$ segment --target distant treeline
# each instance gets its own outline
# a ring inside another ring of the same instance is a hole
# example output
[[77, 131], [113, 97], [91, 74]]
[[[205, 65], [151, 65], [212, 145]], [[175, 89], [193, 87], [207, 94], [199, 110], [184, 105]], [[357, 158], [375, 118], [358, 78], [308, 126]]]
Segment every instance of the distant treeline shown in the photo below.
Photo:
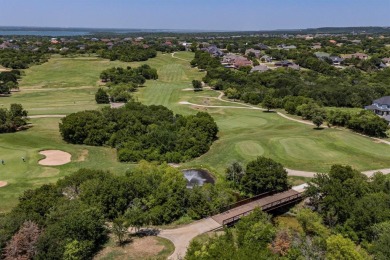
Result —
[[106, 145], [117, 148], [119, 161], [136, 162], [144, 159], [150, 161], [182, 162], [199, 156], [208, 151], [212, 143], [216, 138], [218, 132], [218, 128], [212, 117], [206, 113], [200, 112], [195, 115], [188, 116], [174, 115], [172, 111], [162, 106], [148, 106], [135, 102], [129, 102], [124, 107], [117, 109], [105, 108], [100, 111], [87, 111], [71, 114], [64, 118], [60, 124], [60, 132], [65, 141], [76, 144], [83, 144], [99, 146]]
[[34, 64], [40, 64], [46, 62], [48, 59], [46, 53], [37, 51], [37, 52], [25, 50], [22, 51], [10, 49], [0, 50], [0, 63], [2, 66], [14, 69], [25, 69]]
[[122, 44], [120, 45], [115, 45], [112, 49], [104, 50], [101, 51], [101, 57], [109, 59], [112, 61], [114, 60], [118, 60], [126, 62], [141, 61], [145, 61], [149, 59], [149, 58], [153, 58], [156, 57], [157, 53], [155, 49], [147, 47], [148, 46], [142, 46], [126, 44]]

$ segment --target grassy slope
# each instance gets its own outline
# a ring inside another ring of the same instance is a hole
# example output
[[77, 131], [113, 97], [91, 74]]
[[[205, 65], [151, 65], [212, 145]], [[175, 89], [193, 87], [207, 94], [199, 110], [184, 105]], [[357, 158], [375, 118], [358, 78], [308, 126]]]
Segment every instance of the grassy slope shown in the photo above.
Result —
[[24, 107], [28, 110], [30, 115], [49, 114], [67, 114], [87, 109], [95, 109], [99, 107], [95, 102], [94, 97], [96, 90], [100, 84], [99, 77], [101, 71], [113, 66], [128, 66], [128, 63], [119, 62], [117, 61], [111, 62], [107, 60], [93, 57], [66, 58], [59, 56], [54, 56], [48, 62], [38, 66], [34, 66], [25, 70], [25, 74], [20, 83], [20, 92], [13, 93], [12, 97], [0, 99], [0, 107], [7, 107], [12, 103], [22, 103]]
[[[207, 167], [218, 175], [222, 174], [226, 165], [235, 160], [245, 162], [259, 155], [268, 156], [282, 163], [287, 167], [301, 170], [326, 171], [333, 163], [349, 164], [360, 170], [378, 169], [390, 166], [390, 146], [374, 143], [371, 139], [362, 137], [346, 131], [327, 129], [317, 131], [308, 126], [286, 120], [274, 114], [251, 110], [213, 108], [215, 109], [198, 109], [212, 113], [220, 129], [219, 138], [208, 153], [182, 166], [185, 167]], [[59, 177], [83, 167], [111, 170], [120, 174], [133, 165], [117, 163], [115, 151], [108, 148], [70, 145], [63, 142], [58, 132], [59, 119], [33, 119], [34, 128], [18, 133], [0, 135], [0, 159], [7, 161], [5, 166], [0, 165], [0, 180], [8, 181], [10, 185], [0, 189], [0, 212], [9, 210], [16, 203], [18, 195], [26, 189], [57, 180]], [[94, 101], [94, 93], [98, 84], [98, 76], [102, 70], [109, 67], [128, 64], [117, 62], [111, 63], [105, 60], [95, 58], [90, 60], [84, 58], [70, 59], [57, 57], [42, 65], [30, 68], [21, 82], [21, 93], [16, 93], [10, 98], [0, 98], [0, 104], [21, 103], [30, 110], [30, 114], [65, 114], [81, 110], [98, 108]], [[168, 54], [160, 55], [156, 58], [146, 62], [157, 69], [161, 78], [157, 81], [148, 81], [145, 88], [140, 89], [136, 96], [142, 103], [164, 105], [181, 114], [191, 114], [197, 111], [186, 105], [180, 105], [178, 101], [188, 101], [199, 104], [224, 105], [230, 104], [206, 97], [217, 97], [218, 93], [208, 90], [202, 92], [182, 91], [182, 89], [190, 88], [192, 79], [201, 79], [204, 74], [189, 67], [189, 62], [173, 58]], [[72, 163], [57, 167], [44, 167], [36, 164], [40, 157], [37, 152], [44, 149], [62, 149], [72, 154]], [[192, 53], [180, 53], [175, 56], [188, 60], [192, 59]], [[88, 151], [85, 161], [78, 161], [86, 151]], [[43, 88], [40, 82], [44, 77], [47, 87]], [[27, 158], [27, 162], [23, 164], [21, 157]], [[141, 63], [131, 63], [132, 66], [137, 66]], [[66, 85], [66, 81], [73, 84]]]
[[[334, 129], [325, 129], [321, 131], [314, 130], [309, 126], [286, 120], [273, 113], [266, 113], [253, 110], [209, 108], [206, 110], [213, 115], [220, 129], [219, 139], [206, 154], [184, 165], [185, 167], [200, 166], [210, 168], [218, 174], [222, 174], [225, 167], [234, 160], [245, 162], [253, 159], [259, 155], [269, 156], [288, 167], [295, 169], [317, 171], [327, 171], [334, 163], [349, 164], [360, 170], [378, 169], [390, 167], [390, 146], [383, 144], [378, 144], [367, 138], [359, 136], [348, 131], [342, 131]], [[187, 62], [165, 55], [146, 62], [158, 69], [161, 76], [158, 82], [147, 82], [147, 87], [139, 91], [138, 96], [139, 100], [147, 104], [161, 104], [169, 107], [177, 113], [188, 114], [190, 107], [178, 104], [179, 101], [188, 101], [199, 104], [222, 105], [230, 105], [217, 100], [202, 98], [198, 96], [218, 96], [216, 92], [208, 91], [198, 92], [182, 91], [183, 88], [191, 87], [190, 81], [195, 78], [200, 78], [203, 74], [194, 69], [190, 69]], [[180, 53], [179, 57], [189, 60], [191, 59], [191, 53]], [[168, 61], [163, 64], [162, 59]], [[175, 61], [175, 65], [169, 64]]]

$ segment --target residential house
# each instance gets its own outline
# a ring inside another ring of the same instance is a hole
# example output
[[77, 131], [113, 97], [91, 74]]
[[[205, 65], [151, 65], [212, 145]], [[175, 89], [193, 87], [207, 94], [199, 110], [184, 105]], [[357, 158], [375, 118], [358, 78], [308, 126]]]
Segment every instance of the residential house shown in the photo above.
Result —
[[206, 51], [214, 57], [222, 57], [224, 54], [219, 48], [214, 45], [212, 45], [206, 48], [201, 49], [205, 51]]
[[363, 60], [364, 60], [368, 59], [368, 55], [364, 53], [355, 53], [351, 55], [353, 59], [354, 58], [357, 58]]
[[290, 61], [286, 60], [282, 61], [280, 61], [275, 63], [275, 66], [278, 67], [282, 67], [289, 68], [297, 70], [301, 69], [300, 68], [300, 66]]
[[344, 60], [343, 58], [336, 56], [330, 56], [329, 58], [332, 62], [332, 64], [336, 66], [340, 66], [341, 64]]
[[373, 101], [372, 105], [366, 106], [365, 108], [366, 110], [370, 110], [374, 112], [376, 114], [383, 117], [384, 118], [388, 121], [390, 122], [390, 96], [384, 96], [384, 97], [377, 99]]
[[258, 65], [254, 67], [253, 67], [250, 72], [250, 73], [257, 72], [255, 71], [260, 72], [264, 72], [269, 70], [269, 68], [265, 65]]
[[363, 53], [355, 53], [353, 54], [346, 54], [340, 55], [343, 57], [341, 58], [348, 59], [355, 58], [364, 60], [368, 59], [368, 55]]
[[330, 57], [330, 54], [329, 54], [325, 52], [315, 52], [314, 54], [318, 59], [322, 59], [323, 60]]
[[247, 55], [248, 57], [249, 53], [253, 53], [257, 59], [258, 58], [259, 58], [261, 54], [261, 52], [262, 51], [258, 50], [251, 48], [252, 49], [247, 49], [245, 52], [246, 57]]
[[261, 57], [260, 60], [266, 62], [270, 62], [274, 59], [272, 57], [268, 55], [265, 55]]
[[227, 53], [223, 58], [221, 62], [221, 64], [228, 68], [239, 68], [245, 66], [251, 66], [253, 65], [252, 61], [249, 60], [245, 57], [238, 55], [230, 53]]
[[8, 49], [10, 45], [8, 44], [10, 43], [4, 42], [1, 44], [0, 45], [0, 49]]
[[311, 49], [321, 49], [322, 47], [321, 43], [313, 43], [313, 46], [312, 44]]
[[334, 40], [329, 40], [329, 43], [334, 44], [336, 44], [338, 42]]
[[356, 40], [358, 39], [354, 40], [351, 40], [351, 43], [356, 44], [360, 44], [361, 42], [361, 40]]
[[235, 68], [237, 68], [249, 66], [253, 66], [253, 62], [244, 57], [240, 56], [238, 59], [237, 58], [233, 64]]
[[384, 64], [390, 65], [390, 58], [383, 58], [382, 61]]
[[260, 44], [257, 44], [257, 47], [261, 50], [267, 50], [270, 48], [268, 46], [262, 43], [258, 43]]
[[298, 48], [294, 45], [288, 45], [283, 44], [276, 46], [279, 48], [277, 49], [289, 50]]

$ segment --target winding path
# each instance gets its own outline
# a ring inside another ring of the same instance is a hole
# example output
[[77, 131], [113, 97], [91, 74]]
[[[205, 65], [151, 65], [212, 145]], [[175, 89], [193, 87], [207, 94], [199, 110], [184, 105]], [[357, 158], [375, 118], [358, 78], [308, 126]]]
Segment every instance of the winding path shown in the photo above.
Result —
[[176, 52], [172, 52], [174, 53], [171, 53], [172, 58], [178, 59], [181, 60], [188, 62], [192, 61], [190, 60], [189, 60], [181, 58], [175, 56]]
[[[221, 94], [217, 97], [209, 97], [207, 98], [217, 99], [224, 102], [238, 104], [242, 106], [217, 106], [201, 105], [188, 102], [184, 101], [179, 102], [179, 104], [196, 106], [200, 107], [217, 108], [222, 108], [245, 109], [260, 110], [264, 111], [265, 109], [246, 104], [243, 104], [239, 102], [225, 100], [221, 98], [224, 96], [223, 92], [217, 91]], [[319, 172], [315, 172], [296, 170], [286, 168], [289, 176], [295, 176], [312, 178]], [[378, 172], [382, 172], [384, 174], [390, 174], [390, 168], [372, 170], [361, 172], [370, 178], [374, 173]], [[34, 115], [27, 117], [32, 119], [37, 118], [62, 118], [67, 115]], [[313, 125], [312, 123], [305, 121], [296, 119], [289, 117], [283, 113], [277, 112], [278, 115], [283, 117], [289, 120], [301, 123], [308, 125]], [[369, 137], [374, 140], [390, 145], [390, 142], [376, 138]]]

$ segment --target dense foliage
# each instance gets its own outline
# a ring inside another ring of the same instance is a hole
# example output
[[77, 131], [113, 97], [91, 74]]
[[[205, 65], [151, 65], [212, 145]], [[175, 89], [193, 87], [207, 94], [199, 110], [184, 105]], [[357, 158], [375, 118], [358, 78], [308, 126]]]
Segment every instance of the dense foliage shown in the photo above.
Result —
[[47, 61], [48, 60], [47, 55], [43, 52], [35, 52], [27, 50], [19, 51], [20, 50], [7, 49], [3, 49], [5, 50], [0, 50], [0, 63], [2, 66], [14, 69], [25, 69], [29, 67], [30, 65], [35, 64], [40, 64]]
[[106, 104], [110, 103], [109, 95], [108, 95], [106, 91], [105, 91], [101, 88], [100, 87], [95, 95], [95, 99], [98, 105], [99, 104]]
[[[186, 189], [186, 181], [181, 172], [165, 164], [160, 165], [141, 162], [137, 168], [129, 171], [125, 175], [117, 176], [105, 171], [82, 169], [60, 180], [55, 184], [43, 186], [34, 190], [28, 190], [19, 198], [19, 203], [11, 212], [0, 218], [0, 250], [14, 259], [20, 259], [24, 256], [32, 256], [36, 259], [90, 259], [106, 241], [109, 229], [105, 222], [112, 221], [114, 226], [121, 225], [137, 227], [170, 223], [182, 217], [196, 218], [202, 218], [232, 202], [232, 197], [224, 188], [208, 185], [191, 189]], [[16, 246], [20, 251], [11, 250], [10, 246]]]
[[147, 106], [134, 102], [130, 102], [124, 107], [116, 109], [105, 108], [101, 111], [88, 111], [80, 112], [69, 115], [63, 119], [60, 125], [60, 132], [65, 141], [76, 144], [99, 145], [109, 145], [118, 149], [118, 160], [123, 161], [135, 162], [145, 159], [149, 161], [157, 161], [178, 162], [185, 161], [203, 154], [208, 151], [211, 144], [216, 138], [218, 128], [212, 117], [206, 113], [200, 112], [195, 115], [187, 116], [174, 115], [172, 111], [162, 106]]
[[284, 169], [282, 164], [276, 162], [272, 159], [259, 156], [255, 160], [248, 162], [245, 169], [240, 163], [234, 162], [226, 168], [226, 180], [230, 183], [232, 187], [237, 189], [248, 196], [256, 195], [267, 192], [280, 192], [288, 189], [289, 187], [287, 176], [287, 171]]
[[97, 103], [109, 103], [109, 101], [114, 102], [127, 102], [133, 99], [131, 93], [135, 91], [148, 80], [154, 80], [158, 79], [157, 70], [152, 68], [149, 65], [145, 64], [134, 69], [128, 66], [126, 69], [119, 67], [114, 67], [103, 71], [100, 75], [101, 80], [108, 83], [109, 90], [107, 92], [100, 88], [96, 94], [96, 98]]
[[144, 46], [133, 45], [129, 44], [122, 44], [118, 45], [115, 45], [112, 49], [104, 50], [101, 53], [101, 57], [109, 59], [113, 61], [114, 60], [118, 60], [126, 62], [139, 61], [145, 61], [149, 59], [150, 58], [152, 58], [156, 57], [157, 53], [155, 49]]
[[0, 72], [0, 95], [9, 95], [11, 90], [13, 89], [17, 89], [18, 87], [18, 79], [20, 79], [21, 74], [19, 70], [12, 70], [10, 71], [6, 71]]
[[18, 104], [11, 104], [9, 109], [1, 108], [0, 109], [0, 133], [8, 133], [17, 131], [19, 129], [27, 124], [27, 116], [28, 112], [27, 111], [23, 109], [22, 105]]
[[300, 116], [304, 119], [313, 120], [313, 123], [318, 126], [322, 124], [322, 122], [326, 120], [329, 126], [337, 126], [346, 127], [354, 131], [367, 135], [377, 137], [386, 137], [388, 128], [388, 122], [384, 119], [376, 115], [372, 111], [366, 110], [345, 110], [334, 108], [326, 110], [317, 103], [312, 100], [312, 99], [299, 96], [296, 97], [292, 96], [286, 96], [280, 103], [280, 107], [282, 107], [290, 114], [295, 114]]
[[[208, 71], [203, 81], [216, 89], [223, 90], [228, 97], [239, 99], [252, 104], [260, 104], [268, 92], [275, 98], [283, 98], [287, 96], [302, 96], [307, 98], [311, 98], [325, 106], [346, 107], [362, 107], [370, 104], [375, 99], [390, 94], [389, 82], [390, 68], [381, 70], [377, 70], [367, 74], [356, 68], [347, 68], [343, 70], [337, 70], [329, 64], [310, 55], [297, 54], [296, 58], [303, 63], [310, 63], [310, 61], [321, 64], [325, 69], [310, 67], [314, 70], [304, 71], [305, 70], [298, 71], [291, 69], [280, 68], [259, 73], [259, 72], [250, 73], [244, 70], [233, 70], [225, 68], [220, 64], [218, 59], [212, 57], [207, 53], [203, 52], [195, 53], [195, 59], [190, 63]], [[232, 97], [230, 96], [228, 89], [236, 94]]]
[[306, 209], [301, 209], [297, 215], [297, 223], [293, 225], [289, 225], [289, 223], [271, 222], [270, 216], [264, 213], [260, 209], [256, 209], [253, 213], [242, 218], [234, 228], [230, 229], [226, 229], [224, 234], [208, 238], [202, 243], [196, 240], [192, 241], [190, 245], [185, 260], [199, 260], [227, 259], [231, 260], [252, 259], [258, 259], [262, 260], [275, 259], [293, 260], [300, 259], [332, 259], [343, 260], [354, 259], [364, 260], [370, 258], [365, 250], [356, 246], [353, 241], [338, 234], [332, 236], [329, 229], [323, 225], [320, 217], [316, 213]]
[[309, 184], [307, 195], [310, 196], [310, 204], [315, 210], [321, 214], [322, 218], [326, 224], [336, 230], [344, 236], [362, 244], [378, 259], [388, 259], [390, 255], [388, 248], [390, 241], [390, 236], [388, 236], [390, 217], [390, 177], [377, 172], [370, 178], [369, 178], [348, 166], [334, 165], [328, 175], [326, 174], [318, 174]]

